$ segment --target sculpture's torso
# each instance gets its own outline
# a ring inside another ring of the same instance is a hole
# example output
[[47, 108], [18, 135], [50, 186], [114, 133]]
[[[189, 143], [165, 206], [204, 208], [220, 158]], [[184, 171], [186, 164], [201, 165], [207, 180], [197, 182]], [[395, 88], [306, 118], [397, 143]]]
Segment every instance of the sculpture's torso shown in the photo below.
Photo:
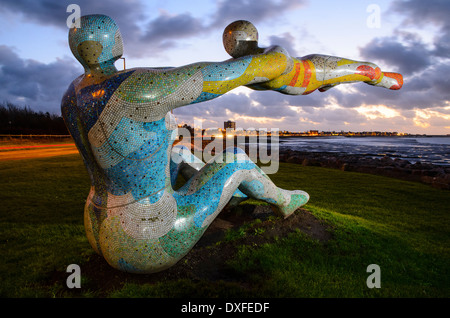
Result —
[[105, 190], [110, 193], [117, 196], [123, 195], [131, 191], [135, 200], [139, 200], [151, 196], [166, 187], [171, 187], [165, 175], [165, 171], [168, 166], [169, 150], [173, 143], [172, 135], [176, 126], [173, 116], [169, 113], [157, 112], [152, 116], [139, 114], [139, 108], [148, 108], [152, 98], [149, 94], [140, 97], [127, 98], [128, 87], [135, 76], [135, 70], [118, 73], [96, 84], [84, 86], [82, 81], [76, 80], [68, 91], [66, 98], [74, 98], [76, 102], [76, 109], [66, 109], [71, 115], [67, 119], [71, 132], [75, 131], [75, 141], [80, 149], [85, 161], [88, 161], [88, 169], [91, 174], [101, 175], [100, 182], [96, 182], [98, 178], [91, 179], [97, 191]]
[[[200, 94], [188, 96], [182, 88], [187, 85], [201, 87], [201, 80], [196, 84], [195, 72], [183, 74], [161, 69], [136, 69], [117, 73], [100, 81], [94, 82], [84, 75], [73, 82], [64, 96], [62, 112], [71, 133], [82, 156], [91, 178], [91, 189], [85, 207], [85, 223], [90, 244], [111, 263], [118, 264], [128, 271], [139, 271], [125, 262], [127, 258], [117, 252], [117, 244], [130, 247], [136, 244], [143, 248], [152, 249], [151, 253], [138, 253], [139, 255], [128, 255], [128, 259], [150, 254], [154, 259], [147, 262], [157, 269], [161, 264], [165, 267], [173, 264], [180, 257], [173, 247], [162, 246], [160, 239], [170, 234], [177, 216], [178, 209], [170, 177], [170, 153], [176, 133], [176, 125], [173, 115], [166, 109], [175, 103], [186, 103], [185, 100], [195, 101]], [[192, 237], [194, 241], [200, 236], [202, 231], [198, 230]], [[173, 250], [172, 255], [168, 254], [166, 250]], [[145, 240], [145, 248], [139, 245]], [[139, 85], [140, 81], [147, 84]], [[131, 253], [138, 251], [130, 249]]]

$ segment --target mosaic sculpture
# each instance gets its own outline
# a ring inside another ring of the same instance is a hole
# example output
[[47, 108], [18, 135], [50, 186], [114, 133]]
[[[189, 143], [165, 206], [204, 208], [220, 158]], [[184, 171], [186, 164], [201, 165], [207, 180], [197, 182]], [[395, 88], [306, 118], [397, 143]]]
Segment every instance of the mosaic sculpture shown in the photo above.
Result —
[[[173, 146], [177, 128], [171, 109], [214, 99], [239, 86], [244, 86], [258, 90], [274, 90], [284, 94], [305, 95], [317, 89], [324, 91], [338, 84], [358, 81], [391, 89], [399, 89], [403, 82], [400, 74], [382, 72], [375, 64], [321, 55], [313, 55], [293, 59], [282, 47], [258, 48], [258, 32], [251, 23], [244, 21], [233, 22], [225, 30], [223, 36], [225, 49], [233, 58], [227, 61], [214, 63], [202, 62], [175, 68], [138, 68], [118, 71], [113, 63], [123, 55], [122, 39], [117, 24], [110, 18], [103, 15], [81, 16], [79, 28], [72, 27], [69, 32], [69, 45], [75, 57], [84, 67], [85, 73], [72, 82], [62, 99], [62, 114], [82, 156], [91, 180], [91, 189], [85, 205], [84, 218], [87, 237], [94, 250], [105, 258], [108, 263], [115, 268], [132, 273], [150, 273], [167, 269], [188, 253], [222, 209], [233, 199], [239, 200], [251, 197], [270, 203], [280, 215], [287, 217], [309, 200], [308, 194], [302, 190], [291, 191], [280, 188], [238, 148], [226, 149], [220, 156], [228, 156], [226, 161], [214, 160], [204, 163], [197, 159], [185, 147]], [[188, 181], [176, 192], [172, 187], [179, 173]]]

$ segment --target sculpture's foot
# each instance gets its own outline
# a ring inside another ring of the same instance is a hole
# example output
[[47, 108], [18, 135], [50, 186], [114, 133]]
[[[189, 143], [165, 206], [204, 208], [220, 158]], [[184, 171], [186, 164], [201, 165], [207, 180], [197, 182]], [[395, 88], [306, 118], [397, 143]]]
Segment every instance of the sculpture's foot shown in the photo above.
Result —
[[382, 75], [381, 79], [374, 83], [368, 83], [371, 85], [387, 88], [392, 90], [396, 90], [400, 89], [403, 85], [403, 77], [401, 74], [397, 73], [387, 72], [383, 72], [383, 77]]
[[286, 190], [282, 190], [289, 199], [284, 204], [277, 206], [272, 206], [273, 211], [278, 215], [286, 218], [293, 214], [296, 210], [307, 203], [309, 199], [309, 194], [303, 191], [299, 190], [290, 191]]

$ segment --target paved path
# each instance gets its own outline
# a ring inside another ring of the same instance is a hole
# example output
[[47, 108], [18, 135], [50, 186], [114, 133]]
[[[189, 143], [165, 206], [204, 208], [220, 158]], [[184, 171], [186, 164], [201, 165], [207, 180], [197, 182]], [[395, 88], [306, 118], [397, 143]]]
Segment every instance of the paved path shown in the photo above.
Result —
[[40, 145], [26, 146], [28, 145], [20, 146], [20, 145], [0, 147], [0, 161], [15, 160], [30, 159], [35, 158], [50, 157], [64, 155], [74, 154], [79, 153], [74, 143], [69, 143], [67, 144], [60, 144]]

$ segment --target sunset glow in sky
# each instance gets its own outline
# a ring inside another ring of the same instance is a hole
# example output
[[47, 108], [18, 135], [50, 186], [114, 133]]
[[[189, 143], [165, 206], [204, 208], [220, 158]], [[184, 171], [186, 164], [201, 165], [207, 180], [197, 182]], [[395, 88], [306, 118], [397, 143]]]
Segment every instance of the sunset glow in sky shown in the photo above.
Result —
[[[222, 127], [225, 120], [234, 120], [239, 128], [260, 128], [299, 131], [315, 130], [356, 131], [391, 131], [426, 134], [450, 134], [450, 5], [450, 1], [392, 0], [349, 1], [305, 0], [194, 0], [190, 1], [172, 0], [109, 0], [105, 1], [73, 0], [3, 0], [0, 4], [0, 102], [8, 101], [21, 106], [27, 105], [36, 110], [59, 114], [61, 97], [71, 81], [84, 71], [71, 53], [67, 41], [68, 28], [65, 22], [71, 13], [65, 12], [70, 3], [79, 5], [82, 15], [96, 13], [106, 14], [116, 20], [123, 35], [127, 68], [145, 67], [179, 66], [201, 61], [218, 61], [230, 59], [222, 46], [222, 31], [229, 23], [241, 19], [249, 20], [258, 28], [261, 47], [277, 44], [284, 46], [292, 56], [301, 56], [317, 53], [376, 63], [384, 71], [401, 72], [404, 77], [404, 87], [396, 92], [359, 83], [338, 86], [324, 93], [317, 92], [304, 96], [288, 96], [273, 92], [252, 91], [246, 88], [239, 88], [215, 100], [177, 109], [173, 112], [179, 123], [192, 124], [201, 118], [203, 127]], [[123, 69], [123, 61], [119, 60], [116, 65], [119, 70]]]

